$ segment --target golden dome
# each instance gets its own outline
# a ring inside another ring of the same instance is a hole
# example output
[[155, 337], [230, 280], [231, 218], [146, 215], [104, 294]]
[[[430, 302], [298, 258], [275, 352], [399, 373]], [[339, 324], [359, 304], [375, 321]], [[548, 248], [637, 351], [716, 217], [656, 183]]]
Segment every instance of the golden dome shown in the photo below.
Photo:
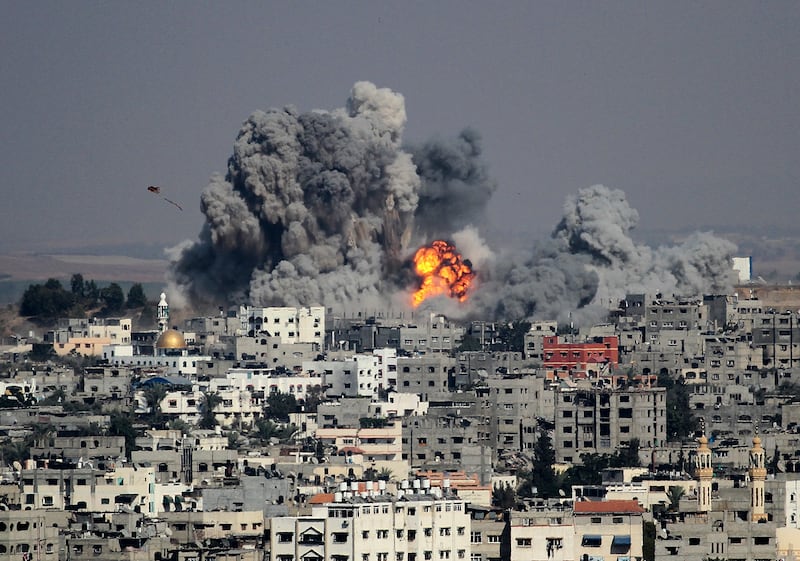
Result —
[[183, 349], [187, 346], [183, 336], [177, 331], [173, 329], [169, 329], [160, 335], [156, 343], [156, 348], [163, 349]]

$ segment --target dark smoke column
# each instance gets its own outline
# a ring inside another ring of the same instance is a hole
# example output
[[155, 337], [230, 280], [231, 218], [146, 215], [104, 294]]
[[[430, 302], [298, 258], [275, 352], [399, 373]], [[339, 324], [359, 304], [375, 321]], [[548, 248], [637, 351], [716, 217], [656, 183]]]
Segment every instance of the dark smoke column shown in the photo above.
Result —
[[249, 301], [257, 305], [378, 305], [385, 284], [406, 254], [421, 185], [410, 155], [400, 148], [406, 116], [403, 96], [361, 81], [353, 87], [346, 109], [300, 113], [291, 107], [254, 113], [243, 125], [236, 140], [225, 177], [215, 176], [202, 194], [201, 208], [207, 220], [197, 241], [174, 248], [171, 269], [172, 279], [193, 304]]

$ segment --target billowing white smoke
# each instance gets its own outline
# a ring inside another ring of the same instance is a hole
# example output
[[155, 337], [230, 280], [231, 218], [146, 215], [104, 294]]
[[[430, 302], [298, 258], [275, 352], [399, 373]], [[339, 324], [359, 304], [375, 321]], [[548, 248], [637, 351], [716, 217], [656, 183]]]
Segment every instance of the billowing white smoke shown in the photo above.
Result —
[[622, 298], [625, 292], [656, 289], [683, 294], [720, 290], [727, 286], [731, 245], [709, 234], [692, 235], [682, 246], [655, 250], [635, 244], [629, 235], [639, 219], [621, 191], [598, 186], [584, 189], [566, 203], [564, 216], [551, 237], [518, 256], [490, 251], [478, 234], [494, 185], [481, 158], [479, 135], [468, 129], [450, 141], [438, 139], [404, 151], [401, 138], [406, 119], [403, 96], [364, 81], [354, 85], [346, 109], [301, 113], [291, 107], [254, 113], [241, 127], [225, 176], [214, 176], [200, 199], [206, 222], [197, 241], [183, 243], [172, 250], [171, 278], [195, 306], [248, 301], [256, 305], [323, 305], [339, 309], [378, 309], [409, 304], [409, 259], [418, 245], [439, 237], [456, 241], [465, 257], [474, 259], [479, 287], [459, 312], [499, 318], [556, 317], [569, 310], [588, 309], [602, 299]]

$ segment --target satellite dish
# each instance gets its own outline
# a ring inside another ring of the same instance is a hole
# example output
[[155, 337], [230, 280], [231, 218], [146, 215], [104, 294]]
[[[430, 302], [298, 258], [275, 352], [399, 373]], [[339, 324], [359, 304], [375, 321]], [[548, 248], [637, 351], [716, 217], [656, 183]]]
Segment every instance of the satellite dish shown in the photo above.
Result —
[[19, 461], [14, 461], [12, 465], [13, 467], [16, 471], [20, 471], [22, 470], [22, 466]]

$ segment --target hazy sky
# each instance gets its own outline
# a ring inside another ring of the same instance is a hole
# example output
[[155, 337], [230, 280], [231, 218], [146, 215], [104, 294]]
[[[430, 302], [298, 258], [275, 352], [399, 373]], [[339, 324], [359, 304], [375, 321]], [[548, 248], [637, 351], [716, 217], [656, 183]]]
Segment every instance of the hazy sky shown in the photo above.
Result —
[[[212, 173], [223, 172], [240, 124], [253, 110], [293, 104], [301, 110], [342, 108], [354, 82], [365, 79], [404, 94], [408, 115], [405, 139], [416, 143], [435, 135], [452, 136], [468, 125], [482, 132], [486, 159], [498, 184], [489, 215], [496, 229], [549, 231], [560, 217], [565, 196], [597, 182], [624, 190], [640, 215], [640, 228], [796, 226], [800, 201], [800, 2], [470, 2], [449, 0], [430, 2], [5, 2], [0, 27], [0, 59], [2, 63], [0, 178], [0, 251], [138, 242], [173, 245], [200, 232], [199, 196]], [[145, 191], [149, 184], [161, 185], [164, 194], [184, 206], [182, 212]]]

